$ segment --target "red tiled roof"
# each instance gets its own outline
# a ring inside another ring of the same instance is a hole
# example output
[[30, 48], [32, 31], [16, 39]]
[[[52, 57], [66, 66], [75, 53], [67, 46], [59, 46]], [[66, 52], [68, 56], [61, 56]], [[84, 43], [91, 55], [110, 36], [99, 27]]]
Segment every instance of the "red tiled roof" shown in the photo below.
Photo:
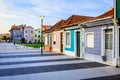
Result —
[[111, 7], [108, 11], [103, 14], [99, 16], [95, 17], [95, 19], [98, 19], [110, 17], [114, 17], [114, 9], [112, 8]]
[[20, 28], [17, 28], [19, 27], [14, 24], [11, 28], [11, 29], [16, 30], [20, 30]]
[[48, 33], [46, 32], [50, 32], [51, 29], [48, 29], [43, 31], [44, 32]]
[[70, 16], [66, 21], [65, 24], [66, 25], [61, 27], [65, 27], [78, 24], [91, 20], [95, 19], [93, 18], [95, 17], [86, 16], [74, 15]]
[[47, 25], [43, 25], [42, 28], [43, 32], [44, 31], [49, 29], [49, 26]]
[[62, 26], [64, 26], [65, 22], [65, 20], [61, 20], [59, 21], [49, 29], [53, 29], [52, 30], [54, 29], [59, 28]]
[[114, 17], [114, 9], [112, 8], [111, 7], [108, 11], [101, 15], [96, 17], [85, 16], [75, 15], [70, 16], [67, 20], [61, 20], [54, 25], [48, 30], [47, 31], [53, 30], [57, 28], [63, 28], [67, 27], [78, 24], [90, 21], [104, 18], [110, 17]]

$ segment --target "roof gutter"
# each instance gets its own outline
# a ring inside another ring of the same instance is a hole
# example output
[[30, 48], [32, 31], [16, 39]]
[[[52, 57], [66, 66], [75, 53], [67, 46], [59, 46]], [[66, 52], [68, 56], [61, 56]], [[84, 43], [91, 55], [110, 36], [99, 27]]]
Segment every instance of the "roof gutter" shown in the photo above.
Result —
[[102, 25], [113, 24], [112, 18], [113, 19], [112, 17], [106, 17], [108, 18], [104, 18], [90, 21], [82, 23], [83, 24], [78, 24], [84, 28], [95, 26]]

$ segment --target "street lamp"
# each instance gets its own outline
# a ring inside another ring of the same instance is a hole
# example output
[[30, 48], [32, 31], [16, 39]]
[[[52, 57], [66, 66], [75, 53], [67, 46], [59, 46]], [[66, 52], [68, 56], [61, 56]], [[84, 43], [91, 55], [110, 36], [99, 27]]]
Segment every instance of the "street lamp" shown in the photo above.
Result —
[[40, 30], [41, 34], [41, 54], [43, 54], [42, 43], [43, 45], [43, 39], [42, 32], [43, 20], [45, 16], [40, 16], [41, 22], [41, 32]]

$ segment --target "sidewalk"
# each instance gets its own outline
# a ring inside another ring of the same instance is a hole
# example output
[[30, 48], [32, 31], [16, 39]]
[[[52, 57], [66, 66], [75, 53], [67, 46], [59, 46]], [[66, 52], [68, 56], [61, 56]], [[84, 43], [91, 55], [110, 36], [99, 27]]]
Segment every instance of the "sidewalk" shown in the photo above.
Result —
[[[54, 54], [51, 52], [46, 52], [45, 50], [43, 55], [41, 55], [39, 50], [35, 50], [31, 49], [29, 50], [25, 50], [23, 47], [22, 49], [24, 50], [19, 50], [18, 52], [14, 51], [8, 52], [10, 51], [0, 52], [0, 80], [83, 80], [81, 79], [90, 80], [103, 80], [101, 79], [108, 80], [108, 79], [115, 80], [119, 80], [120, 78], [120, 69], [112, 67], [113, 66], [107, 66], [109, 65], [102, 64], [95, 62], [90, 61], [78, 58], [75, 58], [60, 54]], [[6, 45], [8, 45], [7, 43]]]

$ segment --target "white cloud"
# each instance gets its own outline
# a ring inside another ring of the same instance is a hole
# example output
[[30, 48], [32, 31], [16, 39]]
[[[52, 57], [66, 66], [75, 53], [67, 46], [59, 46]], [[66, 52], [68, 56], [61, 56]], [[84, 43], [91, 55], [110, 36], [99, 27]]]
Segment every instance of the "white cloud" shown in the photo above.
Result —
[[[1, 26], [4, 26], [8, 27], [7, 29], [13, 24], [20, 24], [24, 23], [28, 25], [31, 25], [37, 28], [40, 24], [40, 20], [39, 16], [42, 15], [46, 16], [45, 17], [44, 22], [46, 24], [53, 24], [57, 22], [57, 21], [61, 19], [65, 19], [71, 15], [73, 14], [84, 15], [89, 15], [94, 16], [100, 14], [100, 12], [94, 11], [93, 10], [100, 9], [98, 10], [102, 10], [104, 8], [105, 4], [106, 4], [110, 6], [112, 1], [113, 0], [86, 0], [88, 1], [84, 0], [25, 0], [29, 2], [28, 3], [28, 4], [32, 4], [35, 6], [31, 6], [24, 8], [24, 6], [22, 7], [16, 5], [14, 2], [14, 4], [10, 1], [15, 1], [13, 0], [0, 0], [0, 20], [1, 18], [0, 23], [1, 23], [0, 26], [0, 32], [4, 32], [3, 31]], [[99, 4], [99, 2], [103, 2], [104, 4]], [[20, 0], [22, 4], [22, 1], [24, 1], [24, 0]], [[19, 3], [19, 0], [16, 0], [16, 2], [18, 1]], [[91, 12], [90, 10], [92, 10]], [[89, 11], [89, 13], [87, 12]]]

